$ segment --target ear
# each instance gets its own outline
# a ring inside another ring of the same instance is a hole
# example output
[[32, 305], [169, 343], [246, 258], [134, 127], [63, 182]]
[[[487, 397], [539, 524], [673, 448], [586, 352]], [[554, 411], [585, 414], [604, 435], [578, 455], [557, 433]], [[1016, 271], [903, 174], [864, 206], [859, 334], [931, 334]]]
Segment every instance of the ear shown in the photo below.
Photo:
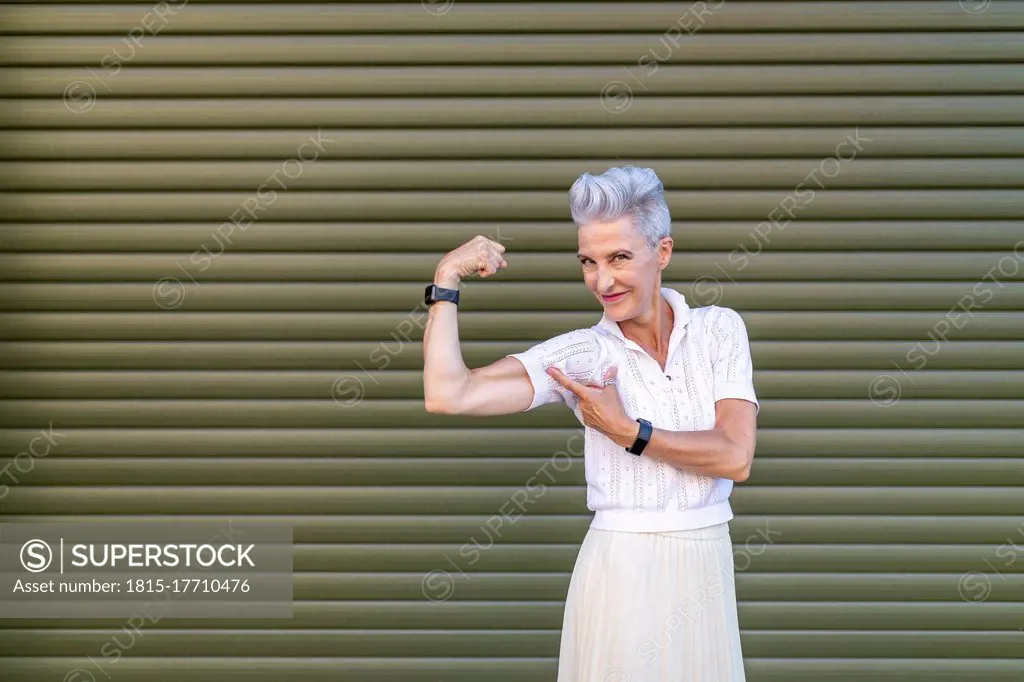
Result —
[[674, 245], [674, 240], [670, 237], [664, 237], [659, 241], [658, 251], [659, 269], [663, 270], [670, 264]]

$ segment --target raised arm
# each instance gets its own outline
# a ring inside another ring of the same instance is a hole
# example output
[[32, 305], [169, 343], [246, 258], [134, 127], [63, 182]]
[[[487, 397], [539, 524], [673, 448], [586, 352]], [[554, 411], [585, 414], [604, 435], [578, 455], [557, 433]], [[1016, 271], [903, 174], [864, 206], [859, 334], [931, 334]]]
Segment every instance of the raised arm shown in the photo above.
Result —
[[[526, 411], [533, 403], [534, 391], [529, 375], [521, 362], [511, 357], [505, 357], [487, 366], [471, 370], [465, 364], [461, 353], [456, 305], [450, 302], [438, 302], [431, 306], [424, 335], [424, 390], [425, 408], [428, 412], [442, 414], [497, 415]], [[503, 257], [504, 245], [482, 236], [478, 236], [445, 256], [436, 267], [434, 283], [445, 288], [458, 289], [462, 279], [474, 273], [485, 279], [508, 265]]]

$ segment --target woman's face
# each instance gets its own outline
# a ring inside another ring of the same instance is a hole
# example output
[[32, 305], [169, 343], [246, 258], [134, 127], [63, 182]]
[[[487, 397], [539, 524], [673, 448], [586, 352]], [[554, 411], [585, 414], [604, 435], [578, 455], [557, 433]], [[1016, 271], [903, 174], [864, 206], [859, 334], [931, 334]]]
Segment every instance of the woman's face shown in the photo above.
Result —
[[669, 236], [661, 240], [658, 248], [652, 250], [632, 226], [630, 217], [624, 217], [617, 220], [584, 224], [578, 228], [579, 257], [586, 285], [594, 294], [612, 320], [618, 322], [636, 317], [649, 310], [661, 283], [660, 273], [668, 264], [671, 258], [672, 240]]

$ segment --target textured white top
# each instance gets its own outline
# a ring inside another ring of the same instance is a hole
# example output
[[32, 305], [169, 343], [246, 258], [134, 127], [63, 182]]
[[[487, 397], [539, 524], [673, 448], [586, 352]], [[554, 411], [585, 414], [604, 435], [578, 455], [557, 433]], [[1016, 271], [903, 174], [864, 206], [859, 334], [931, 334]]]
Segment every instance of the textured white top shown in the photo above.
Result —
[[[583, 423], [576, 396], [546, 375], [545, 368], [552, 364], [580, 383], [600, 384], [604, 369], [613, 364], [618, 367], [617, 388], [627, 416], [647, 418], [655, 428], [677, 431], [711, 430], [715, 422], [715, 402], [725, 398], [744, 398], [759, 407], [753, 384], [753, 371], [745, 323], [736, 311], [715, 305], [690, 309], [683, 295], [665, 286], [660, 291], [675, 312], [665, 369], [636, 343], [625, 338], [617, 323], [605, 316], [591, 328], [573, 330], [533, 346], [522, 353], [510, 354], [524, 364], [534, 387], [534, 399], [528, 410], [547, 403], [563, 401]], [[695, 529], [721, 523], [734, 517], [728, 500], [734, 483], [730, 480], [695, 474], [645, 456], [634, 456], [595, 429], [585, 427], [585, 463], [588, 508], [596, 513], [590, 526], [603, 529], [643, 532]]]

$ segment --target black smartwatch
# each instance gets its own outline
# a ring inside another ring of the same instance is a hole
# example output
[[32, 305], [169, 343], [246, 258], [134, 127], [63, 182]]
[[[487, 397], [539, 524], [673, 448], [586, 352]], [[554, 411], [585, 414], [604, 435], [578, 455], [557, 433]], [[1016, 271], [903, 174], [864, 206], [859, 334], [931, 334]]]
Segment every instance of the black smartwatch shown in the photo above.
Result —
[[639, 432], [635, 441], [626, 451], [639, 457], [649, 442], [653, 432], [653, 426], [649, 421], [639, 417], [636, 421], [640, 424]]
[[457, 305], [459, 302], [459, 290], [440, 287], [435, 284], [431, 284], [426, 287], [424, 300], [424, 304], [428, 307], [439, 301], [448, 301]]

